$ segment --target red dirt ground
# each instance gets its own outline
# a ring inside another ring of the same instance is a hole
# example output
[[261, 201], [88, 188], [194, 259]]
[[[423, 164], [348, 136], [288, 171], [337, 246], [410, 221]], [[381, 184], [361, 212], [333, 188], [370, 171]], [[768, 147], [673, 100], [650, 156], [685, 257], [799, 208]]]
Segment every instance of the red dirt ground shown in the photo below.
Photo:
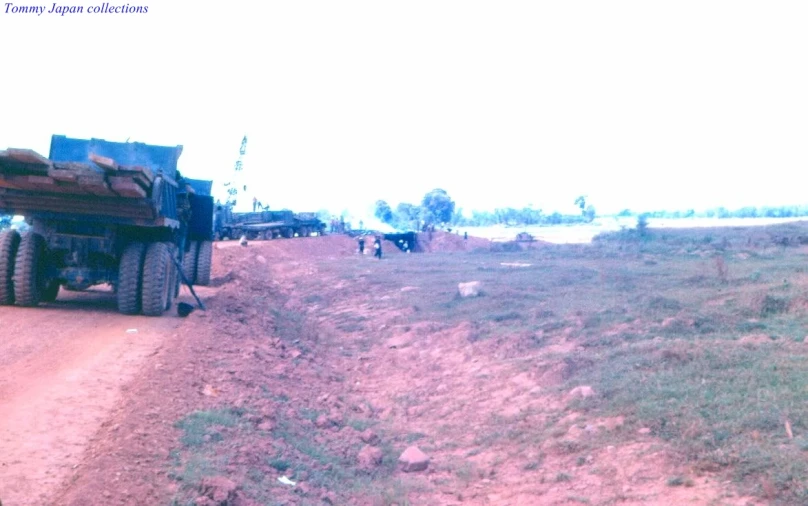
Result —
[[[688, 487], [668, 487], [664, 480], [680, 471], [666, 456], [664, 444], [640, 433], [633, 444], [594, 451], [588, 458], [602, 470], [567, 482], [559, 476], [575, 472], [576, 463], [559, 447], [537, 441], [534, 452], [518, 452], [510, 440], [496, 437], [497, 432], [546, 423], [552, 413], [567, 415], [555, 424], [573, 441], [584, 441], [590, 431], [620, 430], [621, 419], [605, 419], [579, 428], [564, 399], [549, 394], [544, 388], [560, 381], [561, 371], [542, 355], [574, 348], [573, 342], [563, 340], [531, 357], [521, 356], [518, 343], [470, 342], [468, 325], [449, 326], [439, 321], [407, 326], [396, 323], [408, 309], [394, 305], [398, 293], [372, 293], [320, 266], [327, 257], [352, 262], [375, 261], [356, 255], [356, 241], [343, 235], [250, 243], [242, 248], [236, 242], [218, 243], [214, 251], [213, 286], [197, 288], [209, 308], [182, 319], [170, 313], [159, 319], [118, 315], [108, 293], [60, 294], [58, 302], [34, 309], [0, 307], [0, 366], [0, 497], [4, 506], [53, 505], [168, 505], [188, 488], [172, 474], [172, 461], [190, 456], [180, 443], [182, 432], [174, 424], [193, 411], [215, 409], [225, 405], [243, 409], [248, 430], [224, 432], [228, 457], [207, 489], [224, 493], [223, 505], [294, 504], [453, 504], [540, 505], [583, 503], [647, 505], [690, 504], [757, 504], [749, 498], [732, 497], [725, 485], [704, 474]], [[424, 472], [377, 475], [385, 494], [315, 485], [314, 474], [334, 470], [312, 462], [295, 487], [277, 487], [277, 478], [285, 474], [266, 464], [276, 452], [295, 456], [296, 446], [275, 436], [281, 428], [312, 436], [324, 450], [346, 456], [363, 444], [361, 432], [348, 421], [367, 419], [398, 456], [403, 438], [431, 437], [430, 467]], [[429, 244], [429, 251], [486, 247], [487, 240], [440, 235]], [[286, 340], [277, 329], [284, 310], [309, 315], [297, 330], [300, 339]], [[351, 312], [363, 314], [374, 338], [339, 328], [337, 317]], [[258, 502], [246, 492], [255, 480], [259, 485], [271, 483], [272, 502]], [[323, 299], [333, 317], [318, 317], [313, 296]], [[218, 504], [199, 487], [196, 505]], [[467, 451], [481, 437], [491, 440], [474, 456]], [[394, 494], [387, 489], [399, 481], [407, 488]], [[300, 412], [304, 410], [323, 414], [313, 420]], [[537, 365], [525, 368], [526, 358]], [[184, 291], [181, 300], [193, 301]]]

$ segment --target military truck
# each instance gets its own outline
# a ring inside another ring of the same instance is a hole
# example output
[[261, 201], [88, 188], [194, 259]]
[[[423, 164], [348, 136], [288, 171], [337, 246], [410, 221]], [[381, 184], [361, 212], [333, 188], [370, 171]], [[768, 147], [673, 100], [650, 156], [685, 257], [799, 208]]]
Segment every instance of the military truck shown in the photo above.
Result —
[[21, 233], [13, 229], [0, 232], [0, 305], [34, 306], [56, 300], [60, 289], [80, 291], [96, 285], [108, 284], [112, 286], [120, 313], [159, 316], [171, 307], [180, 287], [179, 265], [190, 282], [203, 285], [209, 282], [212, 244], [213, 202], [210, 192], [212, 182], [184, 178], [176, 168], [183, 146], [158, 146], [141, 143], [111, 142], [100, 139], [76, 139], [54, 134], [47, 159], [33, 150], [11, 148], [0, 152], [0, 213], [24, 216], [29, 229]]
[[314, 235], [322, 235], [325, 231], [326, 225], [317, 217], [316, 213], [295, 213], [289, 210], [281, 210], [275, 211], [267, 210], [239, 213], [233, 212], [231, 207], [227, 205], [221, 205], [216, 208], [214, 229], [216, 237], [221, 240], [237, 239], [243, 236], [250, 240], [301, 237], [306, 237]]

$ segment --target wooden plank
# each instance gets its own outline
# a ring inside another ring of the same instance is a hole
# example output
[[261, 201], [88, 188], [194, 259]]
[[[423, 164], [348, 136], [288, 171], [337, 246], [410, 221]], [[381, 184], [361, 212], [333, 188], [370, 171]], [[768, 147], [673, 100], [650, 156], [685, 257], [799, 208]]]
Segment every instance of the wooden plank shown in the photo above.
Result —
[[130, 178], [124, 177], [118, 177], [110, 176], [109, 178], [110, 185], [113, 191], [123, 197], [134, 198], [146, 198], [147, 194], [146, 190], [136, 183]]
[[[143, 205], [121, 205], [120, 201], [113, 204], [103, 201], [97, 197], [89, 197], [89, 199], [75, 199], [56, 196], [45, 197], [29, 195], [11, 195], [0, 188], [0, 200], [2, 208], [12, 208], [19, 211], [29, 211], [33, 212], [42, 211], [82, 214], [98, 216], [109, 216], [136, 219], [152, 219], [154, 214], [151, 208]], [[124, 201], [134, 203], [140, 201], [134, 200]]]
[[126, 176], [130, 178], [146, 190], [150, 190], [153, 185], [151, 180], [148, 179], [145, 174], [141, 172], [124, 170], [119, 170], [118, 173], [119, 175]]
[[48, 171], [48, 176], [49, 176], [58, 181], [69, 182], [77, 182], [78, 178], [78, 174], [74, 171], [61, 169], [57, 168], [53, 168]]
[[113, 191], [112, 191], [104, 180], [102, 176], [95, 177], [84, 175], [80, 175], [78, 178], [78, 184], [81, 188], [83, 190], [94, 195], [103, 196], [116, 196], [117, 194]]
[[48, 159], [34, 151], [29, 149], [8, 148], [5, 152], [4, 156], [16, 161], [29, 165], [43, 167], [52, 167], [52, 162]]
[[146, 167], [138, 166], [126, 166], [120, 168], [127, 171], [142, 173], [145, 178], [151, 183], [152, 183], [155, 177], [153, 171]]
[[110, 172], [114, 172], [119, 169], [119, 165], [111, 158], [99, 156], [92, 153], [89, 156], [90, 160], [100, 167], [106, 171]]

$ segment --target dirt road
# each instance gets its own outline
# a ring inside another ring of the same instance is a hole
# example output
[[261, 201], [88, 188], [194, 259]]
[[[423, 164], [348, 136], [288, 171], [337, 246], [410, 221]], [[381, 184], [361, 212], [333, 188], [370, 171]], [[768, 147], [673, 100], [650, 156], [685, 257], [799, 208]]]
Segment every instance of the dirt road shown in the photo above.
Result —
[[58, 302], [34, 309], [10, 307], [0, 307], [0, 450], [0, 497], [6, 506], [44, 505], [48, 497], [77, 464], [83, 450], [111, 408], [121, 396], [121, 389], [138, 369], [145, 358], [159, 349], [164, 338], [172, 334], [180, 321], [176, 318], [146, 318], [117, 314], [112, 294], [108, 292], [72, 293], [62, 291]]

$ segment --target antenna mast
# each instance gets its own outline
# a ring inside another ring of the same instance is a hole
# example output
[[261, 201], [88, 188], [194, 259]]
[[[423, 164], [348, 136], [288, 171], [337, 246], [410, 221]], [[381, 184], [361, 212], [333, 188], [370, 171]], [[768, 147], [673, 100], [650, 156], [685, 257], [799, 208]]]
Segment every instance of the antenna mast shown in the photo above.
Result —
[[239, 152], [239, 156], [235, 164], [233, 181], [226, 183], [228, 197], [227, 200], [227, 205], [235, 206], [239, 192], [242, 191], [246, 193], [247, 189], [246, 184], [240, 184], [243, 167], [243, 156], [246, 154], [247, 138], [246, 133], [242, 140]]

